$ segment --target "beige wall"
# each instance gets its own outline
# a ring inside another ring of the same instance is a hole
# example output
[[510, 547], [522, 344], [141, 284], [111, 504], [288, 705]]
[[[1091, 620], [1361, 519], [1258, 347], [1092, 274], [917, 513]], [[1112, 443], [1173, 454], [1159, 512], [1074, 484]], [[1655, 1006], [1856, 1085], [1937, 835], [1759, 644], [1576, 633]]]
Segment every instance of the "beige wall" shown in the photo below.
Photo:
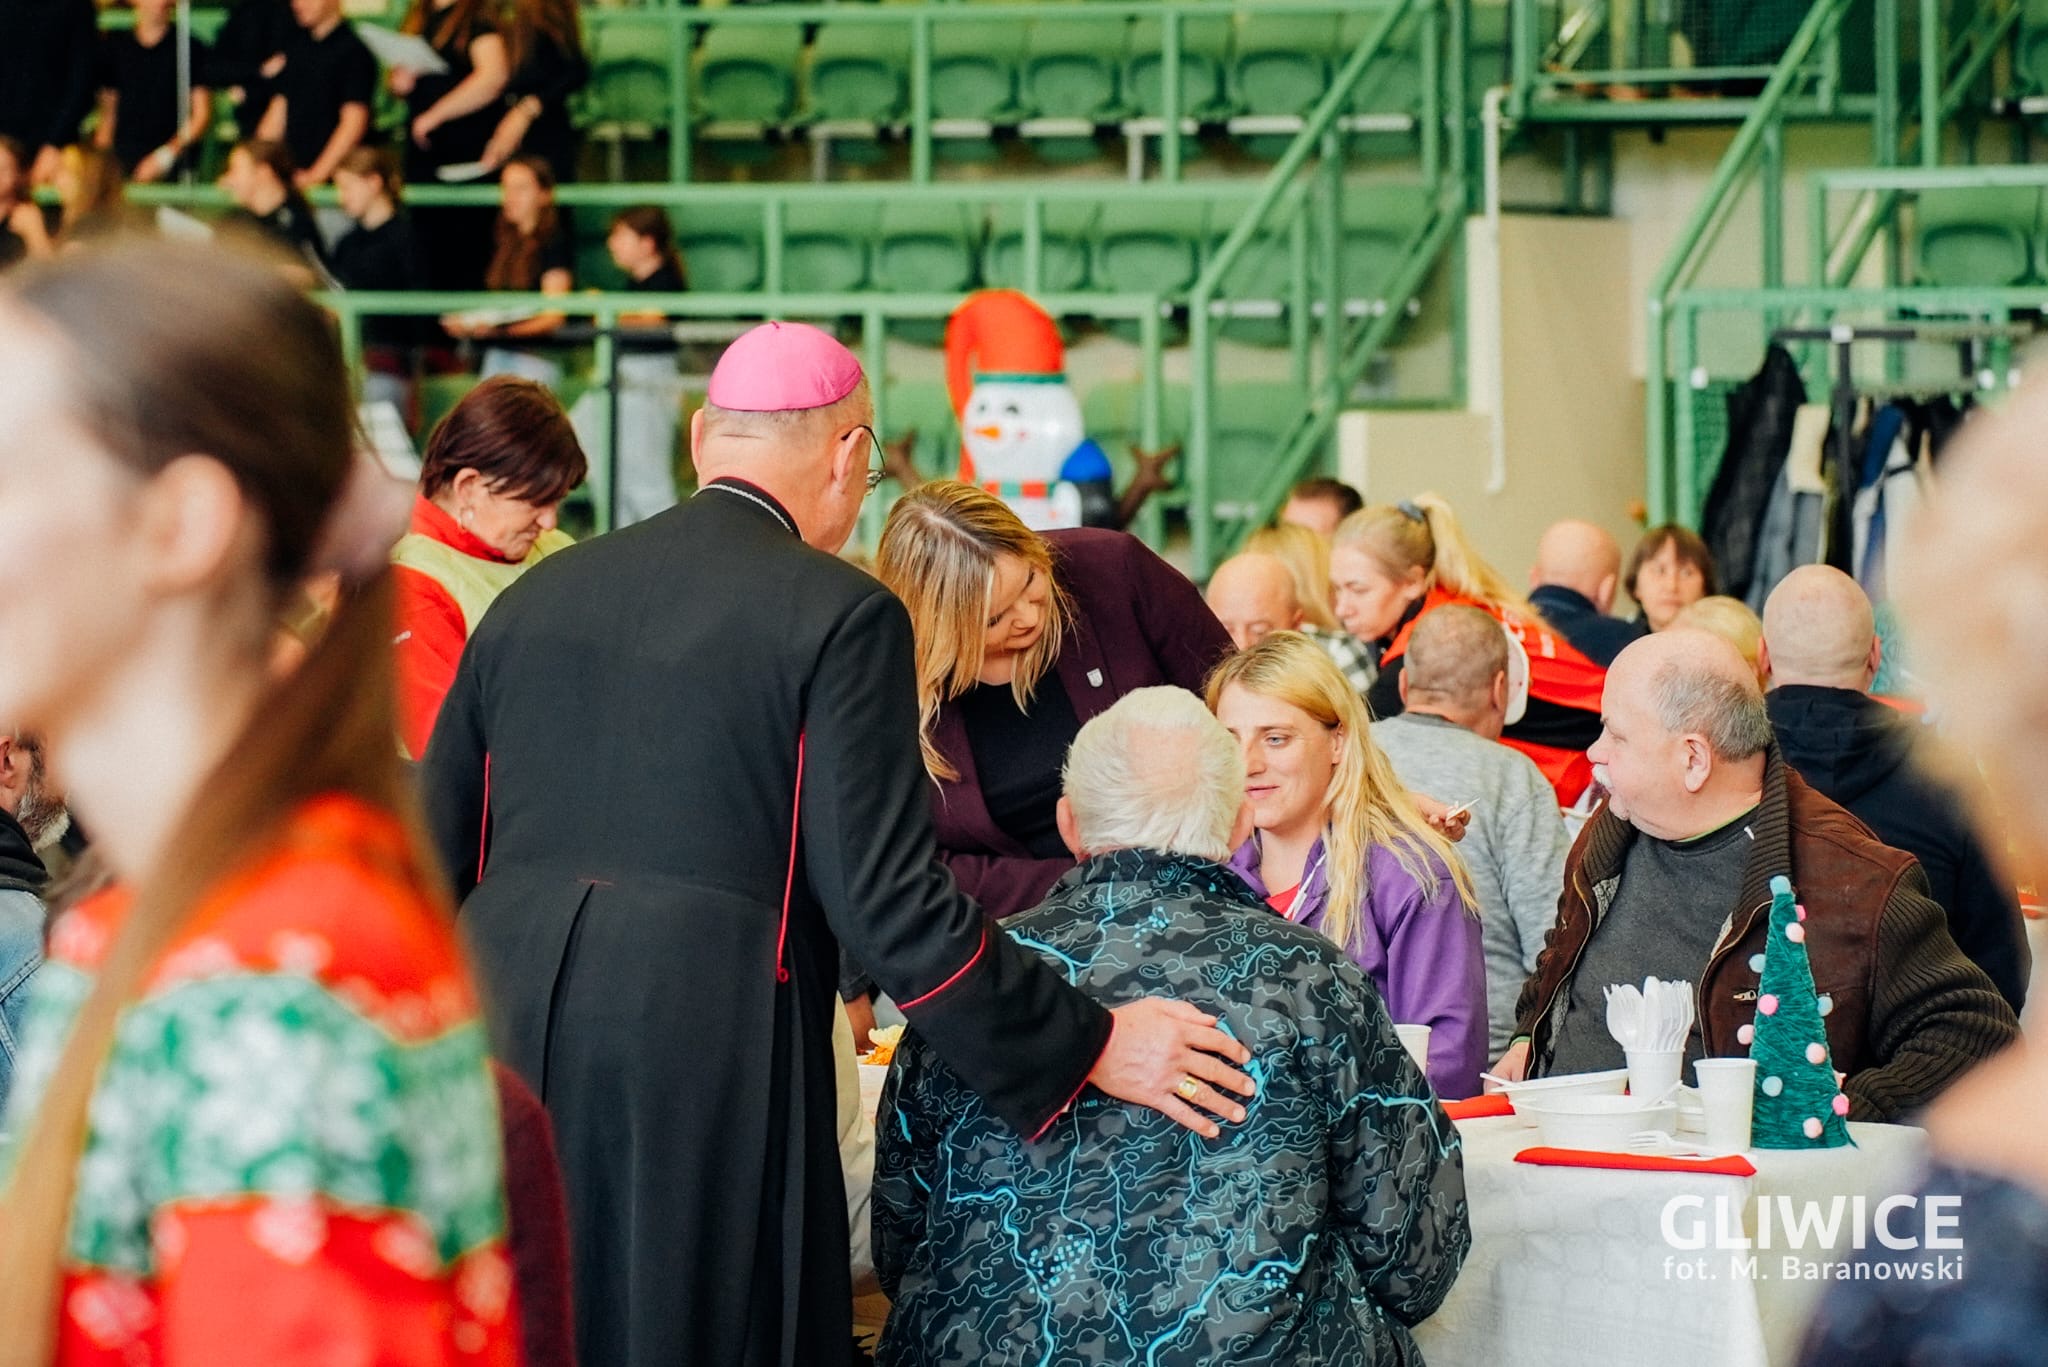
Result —
[[1502, 570], [1518, 580], [1525, 574], [1542, 529], [1560, 517], [1583, 517], [1606, 525], [1627, 547], [1637, 531], [1630, 506], [1642, 496], [1642, 388], [1629, 363], [1628, 317], [1636, 299], [1627, 271], [1590, 269], [1588, 264], [1628, 260], [1631, 228], [1621, 221], [1510, 215], [1502, 221], [1499, 315], [1505, 362], [1500, 398], [1505, 429], [1504, 480], [1494, 489], [1490, 328], [1485, 322], [1489, 255], [1474, 241], [1472, 283], [1473, 413], [1383, 411], [1347, 414], [1340, 436], [1340, 470], [1376, 501], [1390, 501], [1428, 488], [1449, 497], [1473, 537]]

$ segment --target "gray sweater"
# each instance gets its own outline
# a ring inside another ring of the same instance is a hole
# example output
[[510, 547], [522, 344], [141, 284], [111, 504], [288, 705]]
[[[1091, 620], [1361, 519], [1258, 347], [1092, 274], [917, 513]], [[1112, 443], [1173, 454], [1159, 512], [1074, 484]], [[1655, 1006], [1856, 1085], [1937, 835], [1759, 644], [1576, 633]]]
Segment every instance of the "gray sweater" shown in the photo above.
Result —
[[1531, 759], [1508, 746], [1475, 735], [1438, 716], [1410, 712], [1374, 723], [1370, 732], [1408, 788], [1452, 805], [1473, 801], [1470, 825], [1457, 849], [1468, 869], [1479, 902], [1490, 1021], [1489, 1058], [1498, 1058], [1513, 1037], [1517, 994], [1535, 966], [1545, 935], [1556, 919], [1569, 840], [1551, 787]]

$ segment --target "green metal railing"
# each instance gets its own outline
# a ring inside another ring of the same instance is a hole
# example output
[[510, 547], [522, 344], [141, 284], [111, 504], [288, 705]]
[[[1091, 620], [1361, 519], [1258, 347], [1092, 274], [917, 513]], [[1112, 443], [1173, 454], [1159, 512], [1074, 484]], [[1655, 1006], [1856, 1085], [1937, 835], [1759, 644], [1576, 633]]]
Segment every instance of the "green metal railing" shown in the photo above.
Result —
[[[1464, 59], [1469, 11], [1463, 2], [1443, 6], [1423, 0], [1400, 0], [1338, 70], [1300, 134], [1266, 179], [1260, 195], [1210, 259], [1189, 294], [1188, 309], [1193, 370], [1188, 440], [1191, 554], [1197, 576], [1205, 576], [1219, 557], [1272, 515], [1291, 484], [1324, 454], [1348, 395], [1406, 315], [1407, 306], [1440, 260], [1463, 219], [1467, 141]], [[1417, 28], [1416, 46], [1426, 52], [1449, 51], [1432, 69], [1447, 86], [1441, 107], [1461, 111], [1450, 126], [1433, 134], [1449, 149], [1442, 175], [1424, 179], [1434, 201], [1403, 243], [1392, 277], [1381, 284], [1369, 315], [1354, 325], [1349, 317], [1340, 260], [1346, 148], [1337, 125], [1360, 83], [1391, 48], [1395, 33], [1409, 23]], [[1309, 274], [1295, 271], [1290, 321], [1298, 349], [1314, 327], [1320, 335], [1314, 351], [1320, 373], [1298, 376], [1308, 393], [1299, 417], [1276, 438], [1274, 459], [1250, 500], [1219, 510], [1212, 481], [1218, 386], [1216, 347], [1225, 282], [1257, 238], [1269, 243], [1284, 232], [1297, 260], [1313, 240], [1323, 297], [1311, 300]]]
[[[1712, 311], [1729, 311], [1741, 299], [1756, 310], [1766, 333], [1795, 316], [1825, 324], [1830, 316], [1815, 309], [1871, 306], [1873, 296], [1846, 290], [1881, 233], [1888, 238], [1884, 294], [1899, 307], [1972, 300], [1995, 313], [1999, 299], [1976, 292], [1898, 292], [1902, 273], [1901, 206], [1917, 192], [2001, 184], [2040, 185], [2040, 173], [1987, 167], [1940, 170], [1944, 129], [1969, 103], [1998, 54], [2010, 44], [2024, 9], [2023, 0], [1994, 0], [1968, 7], [1918, 0], [1911, 12], [1921, 62], [1916, 98], [1909, 103], [1899, 85], [1908, 0], [1874, 0], [1877, 91], [1870, 115], [1874, 166], [1815, 172], [1808, 181], [1808, 279], [1824, 293], [1785, 289], [1783, 133], [1794, 95], [1810, 74], [1811, 55], [1839, 29], [1848, 6], [1837, 0], [1819, 0], [1737, 135], [1652, 285], [1648, 296], [1646, 482], [1652, 518], [1692, 519], [1697, 513], [1697, 489], [1683, 473], [1698, 462], [1688, 390], [1696, 384], [1697, 318], [1709, 306], [1698, 303], [1679, 329], [1674, 368], [1673, 306], [1697, 273], [1720, 226], [1750, 183], [1758, 187], [1763, 234], [1759, 291], [1713, 291]], [[1843, 190], [1857, 195], [1853, 210], [1838, 215], [1829, 196]], [[1921, 166], [1909, 170], [1898, 163], [1917, 153]]]
[[[1682, 291], [1673, 298], [1666, 313], [1673, 333], [1676, 367], [1685, 388], [1706, 388], [1705, 370], [1699, 365], [1701, 319], [1709, 314], [1803, 314], [1826, 325], [1853, 319], [1881, 325], [1887, 320], [1966, 319], [2001, 325], [2048, 305], [2048, 290], [2041, 287], [1921, 287], [1857, 289], [1816, 286], [1763, 289], [1698, 289]], [[1683, 397], [1675, 406], [1675, 452], [1670, 474], [1674, 489], [1669, 517], [1697, 526], [1707, 478], [1712, 474], [1698, 434], [1697, 406]], [[1987, 393], [2003, 390], [2011, 381], [2011, 339], [1995, 336], [1987, 345], [1986, 359], [1967, 387]], [[1917, 393], [1931, 386], [1910, 383], [1903, 388]], [[1877, 383], [1868, 392], [1882, 394], [1886, 386]]]
[[[1187, 24], [1194, 20], [1316, 16], [1348, 21], [1380, 13], [1398, 0], [1102, 0], [1083, 5], [935, 0], [874, 5], [846, 3], [756, 4], [703, 8], [683, 0], [661, 0], [635, 6], [590, 6], [581, 10], [586, 42], [593, 51], [602, 50], [606, 28], [665, 30], [664, 50], [669, 84], [668, 181], [689, 182], [693, 169], [692, 127], [697, 77], [693, 57], [708, 30], [797, 30], [800, 48], [819, 24], [901, 30], [908, 94], [902, 125], [909, 144], [911, 181], [932, 180], [935, 118], [932, 103], [932, 74], [938, 36], [946, 28], [1012, 24], [1020, 34], [1032, 23], [1099, 24], [1106, 30], [1105, 53], [1122, 54], [1129, 48], [1123, 32], [1141, 20], [1160, 25], [1160, 107], [1154, 119], [1160, 144], [1160, 178], [1179, 181], [1193, 134], [1183, 125], [1199, 111], [1182, 108], [1181, 67], [1188, 53]], [[1418, 127], [1442, 127], [1444, 111], [1437, 103], [1437, 82], [1426, 82]], [[222, 10], [196, 10], [193, 29], [203, 35], [218, 27]], [[396, 4], [386, 16], [357, 16], [373, 22], [394, 22], [406, 7]], [[790, 73], [801, 91], [807, 62], [799, 55]], [[793, 129], [807, 123], [800, 109], [782, 124]], [[1462, 9], [1470, 0], [1438, 0], [1441, 7]]]
[[[886, 436], [895, 435], [886, 376], [888, 324], [905, 320], [944, 320], [959, 304], [958, 296], [860, 293], [586, 293], [570, 295], [351, 291], [322, 293], [316, 297], [338, 317], [345, 354], [354, 368], [360, 361], [365, 318], [434, 317], [473, 310], [521, 310], [587, 320], [598, 327], [593, 342], [592, 386], [602, 393], [613, 375], [618, 341], [611, 333], [622, 317], [657, 313], [674, 320], [859, 319], [858, 352], [873, 383], [876, 430]], [[1153, 295], [1045, 295], [1039, 301], [1056, 314], [1069, 312], [1130, 321], [1138, 328], [1143, 358], [1138, 409], [1140, 443], [1151, 449], [1165, 444], [1162, 299]], [[599, 530], [608, 529], [613, 449], [609, 404], [600, 407], [589, 482]], [[867, 510], [866, 541], [871, 545], [880, 507]], [[508, 347], [544, 345], [542, 337], [507, 340]]]
[[[1644, 0], [1580, 0], [1574, 4], [1556, 4], [1549, 0], [1510, 0], [1511, 52], [1509, 115], [1517, 121], [1580, 123], [1711, 122], [1740, 120], [1755, 104], [1745, 96], [1707, 95], [1701, 88], [1728, 82], [1767, 82], [1783, 64], [1783, 59], [1747, 64], [1678, 65], [1670, 58], [1672, 23], [1662, 13], [1670, 8]], [[1785, 117], [1830, 117], [1869, 110], [1873, 102], [1866, 96], [1845, 95], [1842, 89], [1842, 15], [1838, 12], [1803, 58], [1813, 87], [1781, 102]], [[1614, 100], [1576, 98], [1581, 90], [1605, 91], [1625, 87], [1635, 98]], [[1780, 0], [1779, 16], [1789, 21], [1804, 12], [1806, 0]], [[1682, 85], [1692, 88], [1687, 99], [1657, 98], [1655, 93]], [[1625, 37], [1613, 33], [1610, 20], [1618, 13], [1630, 16]]]
[[[1742, 189], [1754, 178], [1761, 190], [1763, 229], [1763, 283], [1767, 289], [1783, 285], [1783, 142], [1785, 101], [1809, 77], [1808, 62], [1824, 35], [1838, 28], [1854, 0], [1818, 0], [1802, 23], [1779, 64], [1735, 136], [1647, 291], [1646, 371], [1646, 499], [1652, 521], [1666, 521], [1677, 515], [1678, 499], [1672, 453], [1671, 426], [1674, 396], [1667, 372], [1670, 310], [1680, 290], [1687, 287], [1705, 259], [1707, 245], [1727, 218]], [[1877, 0], [1881, 32], [1889, 9], [1895, 32], [1897, 0]]]

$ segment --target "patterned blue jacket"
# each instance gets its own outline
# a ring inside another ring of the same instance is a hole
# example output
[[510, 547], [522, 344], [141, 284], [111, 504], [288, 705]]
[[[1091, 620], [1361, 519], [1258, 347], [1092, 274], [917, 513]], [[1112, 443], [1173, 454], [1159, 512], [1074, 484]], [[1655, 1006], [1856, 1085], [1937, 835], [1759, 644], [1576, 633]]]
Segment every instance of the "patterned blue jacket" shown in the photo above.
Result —
[[1060, 966], [1077, 986], [1110, 1006], [1157, 994], [1220, 1014], [1224, 1029], [1249, 1045], [1258, 1092], [1244, 1121], [1208, 1141], [1160, 1115], [1088, 1091], [1034, 1143], [991, 1115], [914, 1033], [898, 1053], [881, 1103], [873, 1209], [877, 1271], [894, 1302], [878, 1364], [1315, 1364], [1366, 1367], [1420, 1362], [1408, 1328], [1442, 1303], [1468, 1251], [1470, 1239], [1458, 1134], [1398, 1041], [1377, 991], [1334, 944], [1271, 913], [1221, 864], [1134, 850], [1094, 858], [1064, 877], [1043, 905], [1004, 924], [1014, 937]]

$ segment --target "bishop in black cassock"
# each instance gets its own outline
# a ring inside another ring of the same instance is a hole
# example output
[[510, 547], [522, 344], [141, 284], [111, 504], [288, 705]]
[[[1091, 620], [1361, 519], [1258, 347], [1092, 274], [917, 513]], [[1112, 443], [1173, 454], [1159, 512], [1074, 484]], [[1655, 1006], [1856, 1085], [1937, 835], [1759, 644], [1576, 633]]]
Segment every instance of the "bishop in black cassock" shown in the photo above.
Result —
[[[1241, 1060], [1241, 1048], [1205, 1028], [1169, 1030], [1123, 1013], [1110, 1049], [1111, 1018], [984, 918], [936, 862], [917, 736], [910, 621], [900, 603], [873, 578], [817, 548], [844, 544], [864, 494], [871, 413], [856, 362], [815, 329], [769, 323], [736, 343], [713, 376], [708, 432], [692, 429], [700, 470], [759, 469], [759, 481], [716, 477], [676, 510], [550, 557], [499, 598], [469, 642], [423, 763], [428, 819], [456, 886], [498, 1054], [541, 1093], [554, 1122], [568, 1192], [579, 1352], [585, 1367], [815, 1367], [848, 1359], [851, 1290], [830, 1041], [840, 940], [900, 1004], [932, 1047], [1020, 1133], [1038, 1133], [1088, 1082], [1173, 1113], [1173, 1080], [1191, 1074], [1250, 1090], [1201, 1045]], [[1157, 1082], [1120, 1089], [1104, 1073], [1139, 1050]], [[1240, 1112], [1191, 1078], [1180, 1093], [1227, 1117]]]

